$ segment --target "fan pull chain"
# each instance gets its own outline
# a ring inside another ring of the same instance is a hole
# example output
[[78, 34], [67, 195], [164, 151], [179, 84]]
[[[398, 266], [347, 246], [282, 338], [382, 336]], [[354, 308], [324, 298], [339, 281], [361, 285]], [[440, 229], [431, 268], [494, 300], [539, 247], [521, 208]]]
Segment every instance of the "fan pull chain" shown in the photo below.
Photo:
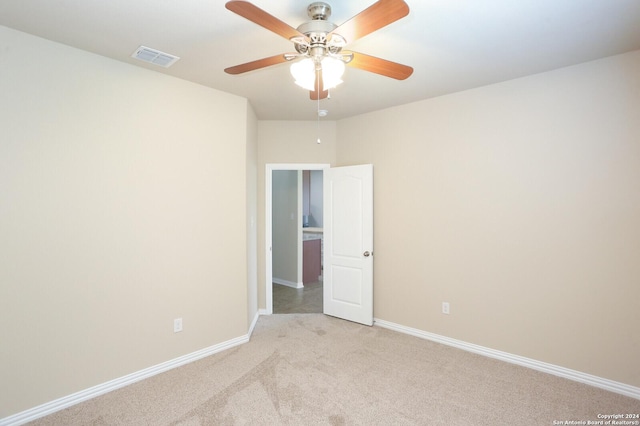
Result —
[[320, 134], [320, 78], [319, 71], [316, 71], [317, 75], [316, 81], [317, 89], [317, 139], [316, 143], [319, 144], [321, 143]]

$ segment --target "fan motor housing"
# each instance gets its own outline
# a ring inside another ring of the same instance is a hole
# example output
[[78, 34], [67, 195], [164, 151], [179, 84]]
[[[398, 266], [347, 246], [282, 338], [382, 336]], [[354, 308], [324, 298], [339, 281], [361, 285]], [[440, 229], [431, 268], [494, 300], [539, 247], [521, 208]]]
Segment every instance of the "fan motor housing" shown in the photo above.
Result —
[[307, 14], [312, 19], [298, 26], [297, 30], [301, 33], [308, 37], [309, 45], [296, 44], [296, 50], [300, 53], [311, 53], [311, 56], [323, 56], [326, 49], [328, 40], [327, 35], [333, 31], [338, 26], [328, 20], [331, 14], [331, 7], [327, 3], [321, 2], [314, 2], [309, 5], [307, 9]]
[[310, 36], [311, 33], [323, 33], [327, 34], [334, 30], [338, 26], [333, 23], [328, 21], [322, 20], [312, 20], [304, 23], [298, 26], [297, 30], [303, 34]]
[[300, 25], [297, 30], [310, 38], [312, 34], [327, 34], [334, 30], [338, 26], [327, 20], [331, 15], [331, 7], [329, 4], [322, 2], [314, 2], [309, 5], [307, 9], [308, 16], [312, 19]]

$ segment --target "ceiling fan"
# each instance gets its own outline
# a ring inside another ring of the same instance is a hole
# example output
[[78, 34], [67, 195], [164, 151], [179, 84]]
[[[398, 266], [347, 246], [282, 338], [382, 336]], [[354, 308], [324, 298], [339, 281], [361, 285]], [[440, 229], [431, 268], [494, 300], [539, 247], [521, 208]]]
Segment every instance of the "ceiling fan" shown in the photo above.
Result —
[[355, 41], [408, 15], [410, 7], [402, 0], [380, 0], [339, 26], [327, 20], [331, 14], [331, 6], [323, 2], [312, 2], [306, 10], [311, 19], [295, 29], [247, 1], [232, 0], [227, 2], [225, 7], [229, 10], [293, 42], [296, 52], [277, 55], [226, 68], [225, 72], [235, 75], [290, 61], [294, 62], [291, 71], [296, 79], [296, 83], [310, 91], [310, 99], [315, 100], [327, 98], [329, 94], [328, 90], [341, 82], [340, 78], [345, 65], [400, 80], [408, 78], [414, 72], [412, 67], [356, 52], [343, 50], [347, 43]]

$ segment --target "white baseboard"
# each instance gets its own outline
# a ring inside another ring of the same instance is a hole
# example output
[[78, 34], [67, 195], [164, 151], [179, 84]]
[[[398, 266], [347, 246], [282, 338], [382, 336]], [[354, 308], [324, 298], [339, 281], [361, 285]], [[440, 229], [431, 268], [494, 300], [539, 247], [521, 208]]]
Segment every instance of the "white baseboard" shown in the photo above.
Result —
[[[15, 426], [24, 424], [90, 399], [178, 367], [245, 343], [249, 341], [249, 334], [232, 339], [174, 359], [133, 373], [58, 399], [10, 416], [0, 419], [0, 426]], [[255, 325], [259, 315], [256, 314], [251, 330]]]
[[[252, 336], [253, 331], [260, 316], [261, 315], [263, 315], [267, 312], [264, 310], [258, 310], [255, 315], [253, 320], [250, 326], [247, 334], [249, 338]], [[265, 313], [262, 312], [265, 311]]]
[[275, 284], [283, 285], [289, 287], [299, 289], [304, 287], [303, 283], [301, 282], [298, 283], [278, 278], [274, 277], [273, 276], [272, 281]]
[[374, 325], [457, 348], [470, 352], [529, 368], [589, 385], [640, 400], [640, 388], [566, 368], [524, 357], [488, 348], [417, 329], [404, 326], [380, 319], [374, 319]]
[[[0, 426], [14, 426], [21, 425], [106, 393], [148, 378], [175, 368], [239, 345], [248, 342], [260, 315], [267, 315], [266, 310], [262, 309], [255, 315], [247, 335], [241, 336], [139, 371], [55, 400], [5, 418], [0, 419]], [[640, 400], [640, 388], [547, 363], [496, 350], [416, 329], [404, 326], [380, 319], [374, 319], [374, 325], [457, 348], [474, 353], [562, 377]]]

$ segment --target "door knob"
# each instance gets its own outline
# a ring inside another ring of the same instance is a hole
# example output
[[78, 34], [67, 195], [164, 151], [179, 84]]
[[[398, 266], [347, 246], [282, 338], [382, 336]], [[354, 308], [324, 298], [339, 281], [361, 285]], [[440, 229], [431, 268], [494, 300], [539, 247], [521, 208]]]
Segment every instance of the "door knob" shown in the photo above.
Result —
[[371, 253], [368, 251], [366, 251], [363, 253], [364, 257], [369, 257]]

